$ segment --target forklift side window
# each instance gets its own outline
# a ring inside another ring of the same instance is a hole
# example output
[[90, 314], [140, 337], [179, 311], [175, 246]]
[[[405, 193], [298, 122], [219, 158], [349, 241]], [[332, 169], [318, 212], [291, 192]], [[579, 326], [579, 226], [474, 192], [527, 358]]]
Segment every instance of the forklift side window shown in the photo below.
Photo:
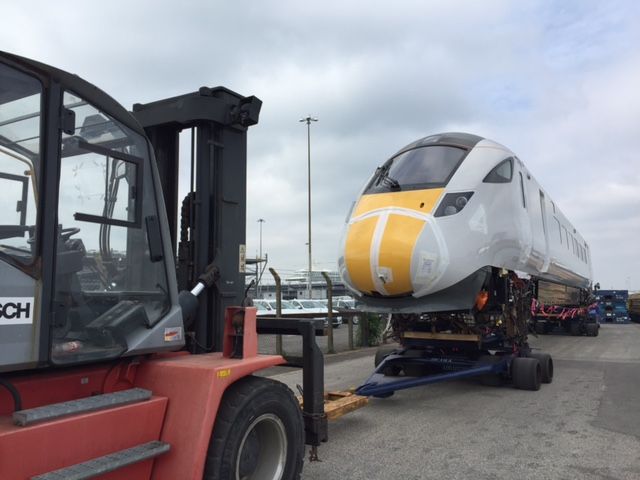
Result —
[[64, 96], [64, 107], [75, 111], [75, 132], [62, 135], [58, 214], [59, 225], [55, 298], [56, 310], [52, 349], [52, 362], [65, 365], [118, 357], [126, 352], [129, 345], [159, 321], [170, 305], [165, 262], [152, 261], [144, 218], [158, 215], [146, 139], [75, 95], [66, 92]]
[[0, 63], [0, 189], [3, 193], [0, 203], [0, 258], [18, 264], [30, 264], [33, 259], [33, 252], [35, 245], [37, 206], [36, 180], [40, 162], [40, 130], [42, 87], [38, 80]]

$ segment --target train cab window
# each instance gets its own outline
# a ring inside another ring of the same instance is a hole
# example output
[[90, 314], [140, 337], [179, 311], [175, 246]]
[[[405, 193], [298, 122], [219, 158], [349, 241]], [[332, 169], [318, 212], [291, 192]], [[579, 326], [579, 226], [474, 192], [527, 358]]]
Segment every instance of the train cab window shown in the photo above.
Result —
[[449, 181], [469, 151], [456, 147], [435, 145], [433, 146], [419, 147], [403, 152], [386, 162], [384, 166], [380, 167], [367, 187], [364, 193], [376, 193], [387, 192], [391, 190], [413, 190], [429, 188], [444, 187]]
[[511, 182], [513, 173], [513, 160], [511, 157], [506, 159], [501, 162], [490, 171], [483, 180], [483, 182], [488, 183], [507, 183]]

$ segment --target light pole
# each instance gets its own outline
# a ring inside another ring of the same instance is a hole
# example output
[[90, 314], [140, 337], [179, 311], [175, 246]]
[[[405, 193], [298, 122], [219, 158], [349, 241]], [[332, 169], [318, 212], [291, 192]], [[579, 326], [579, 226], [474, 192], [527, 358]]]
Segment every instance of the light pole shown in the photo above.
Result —
[[312, 253], [311, 230], [311, 182], [310, 137], [310, 126], [311, 122], [317, 122], [319, 119], [309, 116], [300, 119], [299, 121], [307, 124], [308, 156], [308, 279], [307, 283], [308, 297], [310, 300], [312, 297]]
[[[262, 227], [265, 222], [264, 218], [260, 218], [256, 221], [259, 223], [259, 260], [257, 266], [259, 273], [261, 268], [262, 256]], [[259, 298], [260, 296], [260, 283], [261, 275], [257, 274], [257, 278], [256, 293]]]

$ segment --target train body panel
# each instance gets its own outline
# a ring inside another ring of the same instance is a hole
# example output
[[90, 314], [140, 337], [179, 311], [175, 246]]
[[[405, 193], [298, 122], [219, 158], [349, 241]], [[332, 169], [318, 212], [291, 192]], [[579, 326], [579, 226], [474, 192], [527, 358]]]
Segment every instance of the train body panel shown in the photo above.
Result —
[[401, 312], [420, 312], [467, 309], [472, 307], [477, 294], [492, 267], [522, 272], [534, 277], [580, 288], [587, 288], [591, 281], [590, 253], [586, 243], [513, 152], [500, 144], [468, 134], [441, 134], [422, 139], [404, 148], [378, 169], [367, 183], [348, 217], [342, 241], [339, 268], [347, 286], [371, 309]]

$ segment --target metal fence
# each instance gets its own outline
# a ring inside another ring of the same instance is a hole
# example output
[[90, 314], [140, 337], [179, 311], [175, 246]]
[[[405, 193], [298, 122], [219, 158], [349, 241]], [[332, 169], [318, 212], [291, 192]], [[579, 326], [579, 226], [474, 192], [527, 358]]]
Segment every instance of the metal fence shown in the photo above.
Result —
[[[353, 350], [370, 345], [370, 331], [369, 324], [370, 314], [355, 309], [333, 308], [333, 286], [329, 276], [323, 271], [323, 277], [327, 285], [327, 313], [310, 313], [304, 312], [292, 314], [282, 314], [282, 293], [281, 278], [275, 269], [268, 268], [275, 281], [276, 289], [276, 315], [265, 315], [266, 317], [287, 318], [310, 318], [327, 319], [323, 334], [316, 338], [317, 343], [324, 353], [329, 354]], [[259, 335], [259, 353], [297, 356], [302, 354], [302, 344], [299, 337], [287, 335]], [[335, 327], [332, 318], [337, 315], [342, 319], [342, 325]]]

